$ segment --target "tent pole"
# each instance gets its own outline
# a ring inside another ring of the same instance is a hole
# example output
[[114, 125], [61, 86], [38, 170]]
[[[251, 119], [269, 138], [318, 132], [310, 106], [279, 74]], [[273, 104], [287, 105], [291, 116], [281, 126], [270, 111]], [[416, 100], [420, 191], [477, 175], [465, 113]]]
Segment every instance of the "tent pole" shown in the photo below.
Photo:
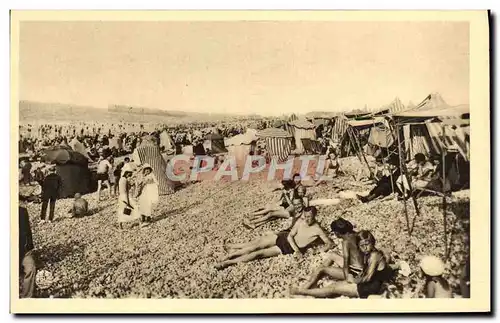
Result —
[[[391, 171], [391, 166], [389, 166], [388, 170], [390, 174], [391, 186], [391, 194], [393, 194], [395, 193], [394, 189], [393, 174], [392, 169]], [[388, 148], [386, 146], [386, 150], [388, 157], [390, 153]], [[384, 164], [384, 168], [386, 164], [385, 163], [385, 157], [383, 160]]]
[[[400, 166], [400, 176], [405, 176], [407, 180], [406, 173], [406, 167], [403, 168], [402, 154], [400, 134], [399, 131], [400, 129], [398, 125], [396, 125], [397, 136], [398, 140], [398, 147], [399, 157], [398, 155]], [[403, 189], [404, 199], [403, 197], [404, 207], [405, 217], [407, 225], [407, 228], [409, 236], [411, 236], [408, 214], [406, 199], [406, 189], [405, 185], [403, 185]]]
[[[445, 171], [446, 171], [445, 163], [446, 155], [446, 148], [444, 145], [442, 152], [442, 188], [443, 194], [442, 201], [443, 209], [444, 231], [445, 256], [445, 260], [448, 259], [449, 254], [447, 238], [447, 207], [445, 183], [446, 177]], [[445, 134], [445, 127], [443, 123], [442, 127], [443, 139], [443, 145], [446, 141], [444, 140], [446, 139]]]
[[353, 132], [352, 134], [352, 129], [348, 128], [347, 130], [350, 144], [349, 147], [354, 149], [359, 160], [362, 162], [362, 160], [359, 154], [358, 148], [357, 150], [356, 148], [354, 136]]
[[373, 176], [372, 171], [367, 160], [363, 150], [360, 143], [358, 139], [356, 138], [360, 153], [363, 158], [364, 162], [365, 162], [367, 167], [369, 171], [370, 177], [371, 179]]
[[370, 167], [366, 159], [365, 155], [363, 151], [360, 143], [357, 136], [354, 133], [354, 131], [352, 131], [354, 139], [357, 149], [359, 153], [363, 158], [363, 160], [362, 161], [360, 157], [360, 161], [362, 162], [364, 161], [369, 171], [370, 177], [371, 179], [373, 176], [373, 175]]
[[[392, 170], [388, 170], [390, 171], [391, 187], [392, 193], [393, 195], [395, 193], [393, 177], [393, 173]], [[392, 137], [393, 131], [393, 127], [392, 127], [390, 122], [387, 122], [388, 127], [391, 134]], [[389, 147], [386, 147], [387, 155], [388, 158], [391, 154]], [[394, 138], [393, 136], [392, 138]]]

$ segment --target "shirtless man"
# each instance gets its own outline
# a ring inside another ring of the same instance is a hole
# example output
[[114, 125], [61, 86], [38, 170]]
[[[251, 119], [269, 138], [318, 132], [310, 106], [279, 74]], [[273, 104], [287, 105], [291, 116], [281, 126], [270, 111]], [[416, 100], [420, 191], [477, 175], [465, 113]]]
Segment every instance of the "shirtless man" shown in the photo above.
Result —
[[312, 206], [304, 209], [303, 213], [294, 224], [290, 230], [285, 230], [278, 233], [273, 233], [247, 243], [236, 244], [228, 245], [228, 248], [233, 251], [215, 266], [219, 270], [238, 263], [251, 261], [257, 259], [273, 257], [281, 254], [285, 255], [294, 254], [298, 257], [302, 256], [304, 250], [319, 238], [325, 245], [325, 251], [333, 247], [333, 243], [328, 237], [326, 233], [315, 220], [315, 217], [317, 212], [316, 208]]
[[109, 173], [112, 167], [111, 163], [109, 161], [109, 157], [108, 157], [99, 161], [97, 169], [97, 174], [98, 186], [97, 190], [98, 194], [98, 200], [101, 201], [101, 194], [102, 184], [104, 183], [109, 190], [109, 195], [111, 195], [111, 187], [109, 179]]

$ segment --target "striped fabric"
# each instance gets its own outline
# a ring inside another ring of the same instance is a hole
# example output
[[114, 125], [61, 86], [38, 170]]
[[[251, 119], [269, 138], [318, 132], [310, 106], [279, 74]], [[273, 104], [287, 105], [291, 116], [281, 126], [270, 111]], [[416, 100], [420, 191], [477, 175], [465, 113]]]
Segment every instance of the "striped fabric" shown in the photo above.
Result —
[[428, 123], [427, 128], [430, 139], [430, 143], [435, 151], [441, 151], [452, 146], [458, 148], [459, 153], [463, 156], [465, 160], [469, 161], [469, 148], [466, 137], [469, 130], [471, 126], [461, 127], [456, 127], [444, 126], [445, 130], [445, 136], [443, 139], [443, 128], [441, 123]]
[[159, 194], [162, 195], [173, 194], [173, 184], [168, 179], [166, 173], [167, 165], [161, 154], [158, 146], [152, 145], [141, 145], [140, 147], [136, 148], [136, 152], [139, 159], [140, 164], [149, 163], [153, 169], [153, 172], [157, 179], [159, 184]]
[[407, 132], [404, 133], [405, 137], [405, 142], [409, 158], [413, 158], [417, 153], [422, 153], [427, 156], [439, 154], [438, 150], [434, 149], [430, 139], [429, 133], [425, 125], [411, 125], [409, 128], [409, 133]]
[[276, 128], [267, 128], [257, 133], [257, 136], [263, 138], [269, 137], [280, 138], [288, 138], [292, 137], [292, 135], [286, 131], [282, 129]]
[[457, 148], [460, 154], [468, 161], [470, 152], [466, 137], [467, 133], [469, 127], [458, 127], [455, 129], [445, 125], [445, 138], [443, 138], [442, 125], [443, 124], [435, 122], [421, 125], [404, 126], [406, 127], [410, 127], [410, 135], [405, 131], [405, 141], [409, 155], [408, 157], [413, 158], [414, 155], [418, 153], [422, 153], [428, 156], [441, 154], [442, 151], [452, 146]]
[[266, 137], [265, 140], [267, 149], [269, 153], [272, 158], [276, 158], [279, 162], [283, 162], [287, 160], [290, 154], [292, 145], [291, 144], [291, 138], [278, 138]]
[[310, 129], [306, 129], [295, 127], [294, 128], [295, 151], [300, 154], [304, 152], [304, 147], [302, 141], [302, 139], [310, 139], [315, 140], [316, 138], [316, 134], [314, 130], [314, 128]]
[[309, 139], [307, 138], [302, 138], [301, 141], [304, 148], [304, 151], [309, 154], [320, 154], [321, 152], [321, 147], [320, 143], [316, 140]]
[[404, 110], [405, 110], [405, 106], [402, 103], [398, 97], [396, 97], [394, 101], [390, 103], [388, 107], [391, 114], [400, 112]]
[[332, 140], [335, 142], [340, 142], [344, 136], [349, 126], [347, 122], [347, 118], [344, 116], [339, 116], [335, 118], [334, 125], [332, 131]]

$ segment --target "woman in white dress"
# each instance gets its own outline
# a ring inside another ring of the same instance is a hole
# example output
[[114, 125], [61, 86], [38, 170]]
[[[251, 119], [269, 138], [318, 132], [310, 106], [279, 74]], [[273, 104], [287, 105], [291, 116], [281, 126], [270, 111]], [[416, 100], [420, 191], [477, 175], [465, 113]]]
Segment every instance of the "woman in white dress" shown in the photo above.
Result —
[[141, 216], [141, 226], [145, 226], [151, 223], [152, 214], [154, 207], [158, 201], [159, 197], [158, 181], [157, 180], [150, 165], [146, 163], [142, 168], [142, 177], [138, 184], [139, 207], [139, 211]]
[[124, 228], [123, 227], [123, 223], [133, 221], [139, 218], [139, 214], [137, 205], [131, 197], [131, 187], [132, 185], [131, 178], [133, 175], [133, 168], [131, 164], [126, 164], [122, 169], [122, 173], [118, 184], [119, 190], [118, 204], [117, 213], [117, 219], [120, 229]]

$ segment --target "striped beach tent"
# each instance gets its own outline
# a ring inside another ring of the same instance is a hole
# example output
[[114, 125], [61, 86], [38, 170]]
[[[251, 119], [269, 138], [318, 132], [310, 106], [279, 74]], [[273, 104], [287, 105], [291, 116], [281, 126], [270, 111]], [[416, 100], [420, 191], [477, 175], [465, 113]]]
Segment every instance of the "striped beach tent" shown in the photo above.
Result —
[[301, 155], [304, 151], [304, 147], [301, 139], [309, 139], [314, 140], [316, 139], [315, 126], [314, 124], [306, 120], [300, 119], [289, 122], [290, 128], [295, 141], [295, 152]]
[[339, 115], [334, 119], [334, 123], [332, 131], [332, 136], [331, 138], [333, 142], [341, 142], [349, 126], [348, 122], [347, 124], [348, 119], [343, 115]]
[[[444, 102], [438, 94], [431, 94], [413, 109], [403, 111], [393, 115], [397, 124], [402, 125], [407, 152], [411, 157], [418, 153], [423, 153], [427, 156], [437, 154], [451, 146], [456, 147], [462, 156], [467, 160], [469, 159], [469, 136], [470, 130], [469, 121], [470, 109], [469, 105], [450, 106]], [[443, 139], [443, 130], [446, 132]]]
[[320, 154], [322, 149], [320, 142], [317, 140], [315, 140], [307, 138], [302, 138], [301, 141], [304, 148], [304, 152], [308, 154]]
[[276, 159], [280, 162], [286, 161], [291, 152], [292, 142], [292, 135], [288, 132], [282, 129], [272, 128], [266, 128], [258, 133], [257, 136], [264, 139], [266, 143], [266, 147], [271, 157]]
[[175, 183], [169, 180], [166, 174], [167, 164], [162, 155], [159, 147], [151, 136], [144, 136], [141, 143], [134, 151], [133, 154], [133, 159], [136, 164], [142, 164], [149, 163], [153, 169], [153, 172], [157, 179], [159, 184], [159, 194], [162, 195], [172, 194], [175, 186]]
[[402, 111], [405, 110], [405, 107], [401, 101], [397, 96], [388, 106], [389, 110], [389, 113], [397, 113]]

